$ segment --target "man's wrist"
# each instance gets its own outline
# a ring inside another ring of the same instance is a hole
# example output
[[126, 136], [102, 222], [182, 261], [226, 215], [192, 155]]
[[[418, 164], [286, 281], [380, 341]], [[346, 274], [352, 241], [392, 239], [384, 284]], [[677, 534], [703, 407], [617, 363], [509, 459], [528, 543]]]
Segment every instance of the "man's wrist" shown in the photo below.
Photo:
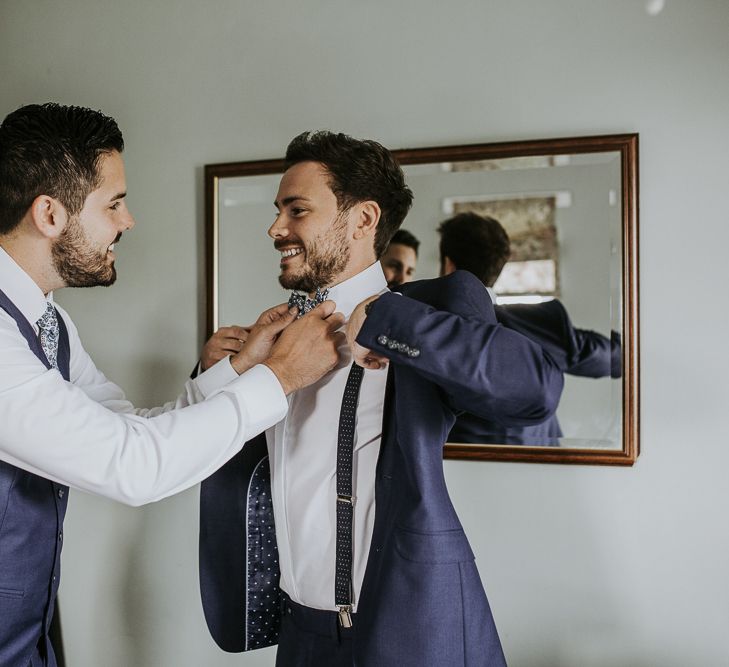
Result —
[[275, 359], [270, 359], [270, 358], [261, 362], [271, 370], [278, 380], [283, 390], [284, 394], [288, 396], [291, 393], [296, 389], [296, 387], [286, 372], [285, 368]]
[[240, 352], [230, 356], [230, 363], [233, 369], [240, 375], [241, 375], [248, 370], [254, 366], [245, 355]]

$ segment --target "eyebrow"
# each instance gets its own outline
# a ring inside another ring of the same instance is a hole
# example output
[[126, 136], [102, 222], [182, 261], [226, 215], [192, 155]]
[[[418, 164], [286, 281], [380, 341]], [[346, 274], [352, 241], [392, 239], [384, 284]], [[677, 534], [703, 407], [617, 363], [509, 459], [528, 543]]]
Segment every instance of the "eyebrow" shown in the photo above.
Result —
[[110, 199], [110, 201], [114, 201], [116, 200], [125, 198], [127, 193], [125, 192], [120, 192]]
[[285, 198], [281, 200], [281, 203], [277, 200], [273, 202], [274, 206], [278, 209], [282, 206], [286, 206], [296, 201], [310, 201], [308, 198], [301, 195], [294, 195]]

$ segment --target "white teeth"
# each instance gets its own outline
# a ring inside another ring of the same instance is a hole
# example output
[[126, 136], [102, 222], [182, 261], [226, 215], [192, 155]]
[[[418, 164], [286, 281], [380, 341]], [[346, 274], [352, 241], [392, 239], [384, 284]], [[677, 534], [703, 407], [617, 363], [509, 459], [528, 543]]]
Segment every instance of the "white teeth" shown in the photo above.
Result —
[[303, 248], [293, 248], [289, 249], [283, 250], [281, 252], [282, 257], [290, 257], [294, 256], [303, 252]]

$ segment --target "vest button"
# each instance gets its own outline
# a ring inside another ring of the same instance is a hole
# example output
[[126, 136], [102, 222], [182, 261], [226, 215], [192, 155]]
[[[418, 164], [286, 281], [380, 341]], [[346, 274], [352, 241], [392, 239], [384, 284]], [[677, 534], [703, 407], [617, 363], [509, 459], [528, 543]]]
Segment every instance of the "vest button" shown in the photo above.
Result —
[[63, 533], [61, 532], [59, 532], [59, 541], [62, 541], [63, 537]]
[[61, 500], [64, 496], [64, 489], [60, 488], [58, 490], [58, 496]]

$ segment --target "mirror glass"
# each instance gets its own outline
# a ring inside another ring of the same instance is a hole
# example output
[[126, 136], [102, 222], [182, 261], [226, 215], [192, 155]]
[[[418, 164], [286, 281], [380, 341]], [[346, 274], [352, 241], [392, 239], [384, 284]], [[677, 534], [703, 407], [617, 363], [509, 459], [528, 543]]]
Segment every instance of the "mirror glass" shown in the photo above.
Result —
[[[638, 453], [637, 428], [637, 135], [610, 136], [395, 151], [414, 194], [414, 204], [402, 227], [421, 240], [415, 279], [438, 277], [440, 267], [438, 224], [460, 212], [473, 212], [499, 220], [511, 240], [511, 257], [494, 286], [500, 321], [541, 342], [545, 336], [570, 337], [568, 370], [556, 417], [548, 423], [516, 435], [463, 414], [444, 451], [447, 458], [489, 459], [632, 465]], [[279, 160], [206, 166], [208, 262], [208, 332], [223, 324], [249, 324], [262, 310], [285, 299], [286, 294], [278, 284], [278, 256], [266, 232], [274, 217], [274, 202], [283, 165]], [[543, 332], [557, 321], [559, 332]]]

